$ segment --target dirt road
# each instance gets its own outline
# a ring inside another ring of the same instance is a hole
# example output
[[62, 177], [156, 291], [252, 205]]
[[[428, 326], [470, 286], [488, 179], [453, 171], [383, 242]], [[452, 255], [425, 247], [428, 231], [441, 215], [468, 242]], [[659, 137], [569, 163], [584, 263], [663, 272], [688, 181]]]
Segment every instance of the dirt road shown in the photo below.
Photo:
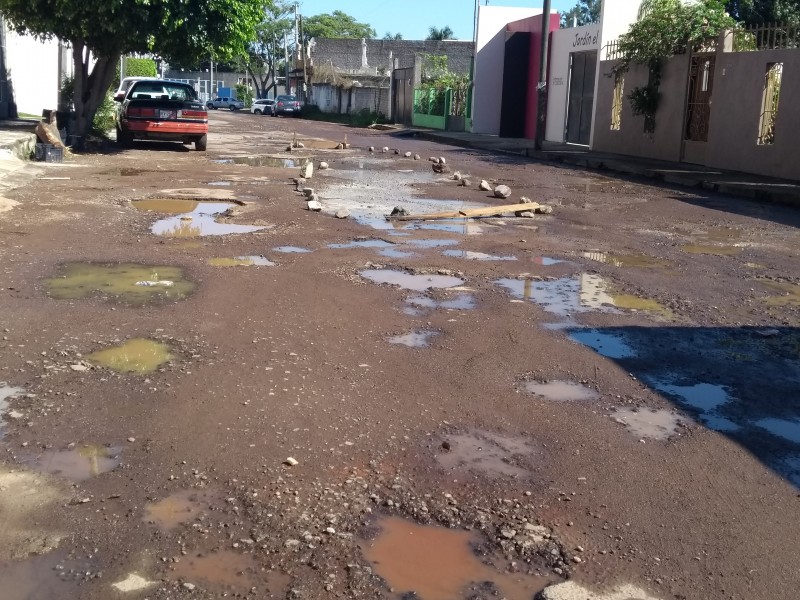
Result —
[[[792, 599], [800, 586], [800, 211], [682, 189], [661, 187], [429, 143], [384, 132], [218, 111], [213, 113], [207, 154], [174, 145], [141, 144], [123, 152], [86, 154], [47, 168], [6, 196], [20, 204], [0, 214], [0, 413], [0, 587], [4, 600], [143, 598], [489, 598], [530, 599], [550, 584], [546, 598]], [[384, 218], [396, 205], [417, 213], [516, 203], [523, 196], [553, 207], [553, 214], [473, 220], [388, 222]], [[324, 208], [312, 213], [293, 181], [308, 160], [317, 168], [307, 182]], [[507, 201], [477, 188], [483, 179], [512, 188]], [[434, 174], [429, 156], [447, 158], [448, 173]]]

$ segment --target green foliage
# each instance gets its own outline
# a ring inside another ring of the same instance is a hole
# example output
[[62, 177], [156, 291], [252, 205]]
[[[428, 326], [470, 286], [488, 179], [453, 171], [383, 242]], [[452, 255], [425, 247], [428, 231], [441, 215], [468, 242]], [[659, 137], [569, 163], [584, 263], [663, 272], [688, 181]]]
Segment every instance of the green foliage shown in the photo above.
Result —
[[294, 22], [289, 16], [293, 9], [293, 5], [286, 0], [276, 0], [267, 6], [256, 29], [256, 34], [249, 44], [246, 53], [242, 57], [244, 68], [248, 71], [254, 82], [256, 95], [260, 97], [266, 97], [270, 89], [275, 88], [274, 79], [275, 71], [280, 69], [280, 64], [283, 53], [283, 42], [284, 34], [293, 30]]
[[[126, 77], [158, 77], [158, 71], [154, 60], [147, 58], [125, 57], [124, 60], [125, 65], [124, 68]], [[120, 83], [120, 72], [119, 65], [117, 65], [114, 79], [111, 85], [112, 88], [117, 89]]]
[[307, 40], [313, 38], [376, 38], [376, 31], [368, 24], [357, 22], [355, 18], [337, 9], [334, 13], [317, 15], [304, 19], [304, 36]]
[[444, 55], [423, 54], [422, 83], [417, 89], [431, 91], [431, 94], [420, 94], [420, 103], [418, 114], [433, 114], [443, 116], [445, 105], [444, 99], [446, 90], [451, 90], [452, 98], [449, 114], [455, 116], [465, 116], [466, 110], [467, 96], [471, 82], [469, 75], [456, 73], [449, 70], [448, 63], [448, 57]]
[[790, 25], [800, 25], [800, 3], [796, 0], [728, 0], [725, 4], [727, 11], [738, 21], [747, 25], [762, 25], [768, 23], [778, 23]]
[[112, 94], [109, 90], [105, 95], [102, 102], [95, 113], [92, 123], [92, 131], [104, 138], [107, 133], [115, 127], [115, 120], [116, 106]]
[[389, 33], [391, 32], [386, 32], [382, 39], [385, 40], [403, 40], [403, 35], [399, 32], [395, 34]]
[[572, 27], [573, 21], [577, 21], [577, 26], [581, 26], [594, 23], [598, 23], [600, 19], [601, 4], [601, 0], [579, 0], [575, 6], [561, 15], [561, 28]]
[[234, 86], [236, 97], [244, 103], [245, 107], [249, 109], [252, 105], [253, 99], [253, 94], [252, 89], [248, 86], [244, 84], [237, 84]]
[[454, 34], [452, 30], [449, 26], [445, 26], [440, 29], [433, 26], [429, 28], [429, 34], [426, 40], [451, 40], [455, 39]]

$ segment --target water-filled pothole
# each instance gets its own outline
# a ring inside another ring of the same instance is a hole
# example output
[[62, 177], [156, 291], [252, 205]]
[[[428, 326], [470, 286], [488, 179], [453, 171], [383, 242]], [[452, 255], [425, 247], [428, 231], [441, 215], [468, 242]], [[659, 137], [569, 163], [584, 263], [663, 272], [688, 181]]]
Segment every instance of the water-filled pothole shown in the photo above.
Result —
[[167, 214], [179, 214], [190, 213], [196, 209], [200, 202], [197, 200], [173, 198], [154, 199], [138, 200], [131, 202], [132, 206], [138, 210]]
[[171, 580], [175, 580], [199, 584], [212, 591], [235, 590], [249, 590], [254, 587], [257, 581], [255, 573], [257, 569], [254, 559], [249, 555], [227, 550], [212, 553], [183, 557], [180, 562], [171, 564], [168, 576]]
[[682, 421], [676, 414], [666, 410], [660, 409], [659, 410], [646, 408], [639, 409], [633, 408], [619, 408], [612, 413], [612, 417], [617, 422], [625, 426], [628, 431], [636, 437], [659, 440], [665, 440], [677, 434]]
[[472, 294], [460, 293], [451, 298], [439, 300], [426, 296], [414, 296], [406, 299], [406, 305], [404, 312], [411, 316], [419, 316], [425, 312], [431, 310], [441, 309], [446, 310], [471, 310], [477, 307], [477, 302]]
[[236, 205], [232, 203], [208, 202], [201, 202], [190, 212], [156, 221], [151, 228], [151, 232], [156, 235], [170, 237], [191, 237], [224, 235], [256, 232], [266, 228], [262, 226], [244, 225], [218, 222], [217, 218], [222, 216]]
[[148, 503], [145, 507], [144, 521], [164, 530], [170, 530], [193, 520], [207, 509], [214, 496], [206, 491], [184, 490], [171, 495], [157, 502]]
[[333, 249], [342, 249], [365, 248], [388, 248], [394, 246], [392, 243], [378, 239], [369, 239], [367, 240], [356, 240], [346, 243], [338, 243], [328, 244], [328, 248]]
[[504, 597], [510, 600], [529, 600], [554, 580], [525, 574], [503, 572], [480, 561], [471, 547], [479, 542], [472, 532], [429, 526], [424, 526], [396, 517], [384, 517], [379, 522], [380, 531], [375, 539], [361, 544], [363, 555], [373, 566], [374, 570], [393, 591], [395, 598], [417, 598], [421, 600], [451, 600], [462, 598]]
[[109, 299], [139, 306], [155, 301], [184, 299], [194, 290], [195, 284], [186, 279], [181, 268], [170, 266], [153, 266], [128, 263], [116, 264], [69, 263], [61, 267], [62, 275], [44, 280], [49, 296], [61, 300], [71, 300], [84, 298], [99, 294]]
[[443, 251], [442, 254], [450, 257], [481, 261], [514, 261], [518, 260], [516, 256], [512, 256], [492, 255], [480, 252], [464, 250], [454, 250], [452, 249]]
[[361, 276], [375, 283], [395, 285], [401, 288], [416, 291], [425, 291], [432, 288], [450, 288], [458, 286], [464, 283], [462, 279], [452, 276], [430, 274], [420, 275], [415, 275], [402, 271], [387, 269], [371, 269], [360, 272]]
[[671, 397], [675, 398], [698, 414], [697, 419], [709, 428], [720, 432], [735, 432], [740, 430], [741, 426], [720, 414], [721, 409], [734, 400], [724, 386], [705, 383], [697, 383], [690, 385], [678, 385], [660, 380], [646, 378], [651, 386], [658, 391]]
[[7, 600], [47, 600], [77, 598], [80, 594], [79, 586], [87, 576], [96, 573], [96, 568], [91, 562], [68, 559], [66, 551], [58, 551], [36, 556], [19, 561], [0, 562], [0, 580], [2, 587], [2, 599]]
[[689, 244], [687, 245], [681, 246], [681, 250], [686, 253], [693, 254], [700, 254], [720, 256], [735, 256], [741, 253], [742, 248], [738, 246], [712, 245], [707, 245]]
[[91, 353], [86, 358], [91, 361], [116, 371], [126, 373], [149, 373], [154, 371], [172, 358], [169, 345], [144, 338], [136, 338], [128, 341], [121, 345]]
[[412, 257], [417, 256], [417, 253], [413, 252], [390, 247], [391, 248], [385, 248], [377, 252], [382, 256], [390, 258], [408, 258]]
[[612, 265], [617, 267], [628, 268], [667, 268], [670, 264], [668, 261], [643, 254], [636, 254], [612, 253], [596, 251], [585, 251], [580, 255], [584, 258], [598, 262]]
[[0, 440], [4, 436], [5, 422], [6, 424], [5, 417], [11, 415], [11, 411], [9, 411], [9, 401], [14, 398], [24, 393], [25, 393], [24, 389], [8, 385], [6, 382], [0, 382]]
[[232, 258], [222, 257], [212, 258], [208, 259], [208, 264], [212, 266], [221, 267], [248, 266], [273, 266], [276, 264], [263, 256], [238, 256]]
[[79, 447], [62, 450], [47, 450], [27, 461], [33, 469], [47, 473], [60, 476], [71, 481], [77, 482], [84, 481], [110, 471], [117, 467], [120, 463], [121, 447], [109, 447], [94, 445], [86, 445]]
[[800, 420], [793, 420], [773, 418], [766, 418], [755, 421], [754, 425], [768, 431], [774, 435], [795, 443], [800, 445]]
[[439, 332], [422, 330], [423, 331], [412, 331], [408, 333], [395, 336], [388, 338], [388, 342], [392, 344], [404, 345], [409, 347], [420, 348], [429, 346], [431, 338], [437, 336]]
[[310, 159], [306, 158], [288, 158], [279, 156], [261, 155], [255, 156], [241, 156], [221, 158], [213, 161], [218, 164], [233, 164], [254, 166], [278, 168], [298, 168]]
[[800, 306], [800, 285], [787, 282], [779, 282], [767, 280], [759, 280], [760, 283], [773, 291], [780, 293], [782, 295], [768, 297], [764, 300], [767, 305], [774, 306]]
[[508, 476], [520, 478], [530, 475], [535, 462], [539, 457], [539, 452], [530, 446], [526, 439], [509, 436], [487, 431], [473, 431], [465, 433], [447, 435], [441, 449], [435, 458], [441, 467], [449, 471], [463, 471], [475, 473], [494, 478]]
[[294, 246], [281, 246], [273, 248], [273, 251], [281, 253], [309, 253], [313, 251], [307, 248]]
[[558, 380], [544, 382], [532, 381], [524, 382], [523, 388], [526, 392], [554, 401], [589, 401], [598, 399], [601, 395], [597, 391], [574, 381]]
[[618, 359], [631, 358], [637, 355], [635, 350], [623, 337], [593, 329], [579, 329], [569, 331], [569, 338], [583, 345], [590, 347], [596, 352], [608, 358]]

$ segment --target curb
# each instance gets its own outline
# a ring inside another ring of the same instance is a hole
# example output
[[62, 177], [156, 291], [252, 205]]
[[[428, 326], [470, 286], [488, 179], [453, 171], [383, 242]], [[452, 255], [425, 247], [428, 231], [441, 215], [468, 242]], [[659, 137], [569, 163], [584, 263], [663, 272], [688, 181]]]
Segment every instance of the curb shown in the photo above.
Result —
[[646, 178], [670, 185], [692, 188], [734, 196], [750, 200], [800, 207], [800, 190], [794, 191], [782, 190], [776, 191], [765, 188], [765, 184], [726, 181], [718, 182], [700, 177], [693, 177], [689, 174], [666, 174], [660, 170], [616, 159], [608, 159], [588, 153], [583, 156], [564, 155], [555, 153], [538, 152], [529, 148], [514, 150], [436, 134], [432, 132], [416, 130], [416, 135], [420, 138], [428, 141], [500, 154], [505, 154], [528, 158], [541, 162], [562, 164], [586, 169], [608, 171], [625, 175]]
[[13, 141], [2, 144], [0, 144], [0, 150], [4, 150], [8, 151], [13, 155], [21, 160], [27, 161], [30, 160], [34, 153], [37, 137], [35, 133], [27, 133], [21, 135]]

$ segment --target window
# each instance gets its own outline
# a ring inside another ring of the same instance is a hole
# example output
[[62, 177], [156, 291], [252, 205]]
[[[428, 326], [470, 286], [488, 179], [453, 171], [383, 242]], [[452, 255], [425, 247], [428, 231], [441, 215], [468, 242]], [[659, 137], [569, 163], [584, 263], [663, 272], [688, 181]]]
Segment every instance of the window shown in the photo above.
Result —
[[621, 116], [624, 94], [624, 75], [618, 72], [615, 76], [615, 82], [613, 94], [611, 116], [611, 130], [619, 131], [621, 127]]
[[783, 63], [772, 63], [767, 65], [767, 70], [765, 75], [765, 79], [759, 128], [758, 145], [774, 145], [776, 120], [777, 117], [781, 84], [783, 67]]

